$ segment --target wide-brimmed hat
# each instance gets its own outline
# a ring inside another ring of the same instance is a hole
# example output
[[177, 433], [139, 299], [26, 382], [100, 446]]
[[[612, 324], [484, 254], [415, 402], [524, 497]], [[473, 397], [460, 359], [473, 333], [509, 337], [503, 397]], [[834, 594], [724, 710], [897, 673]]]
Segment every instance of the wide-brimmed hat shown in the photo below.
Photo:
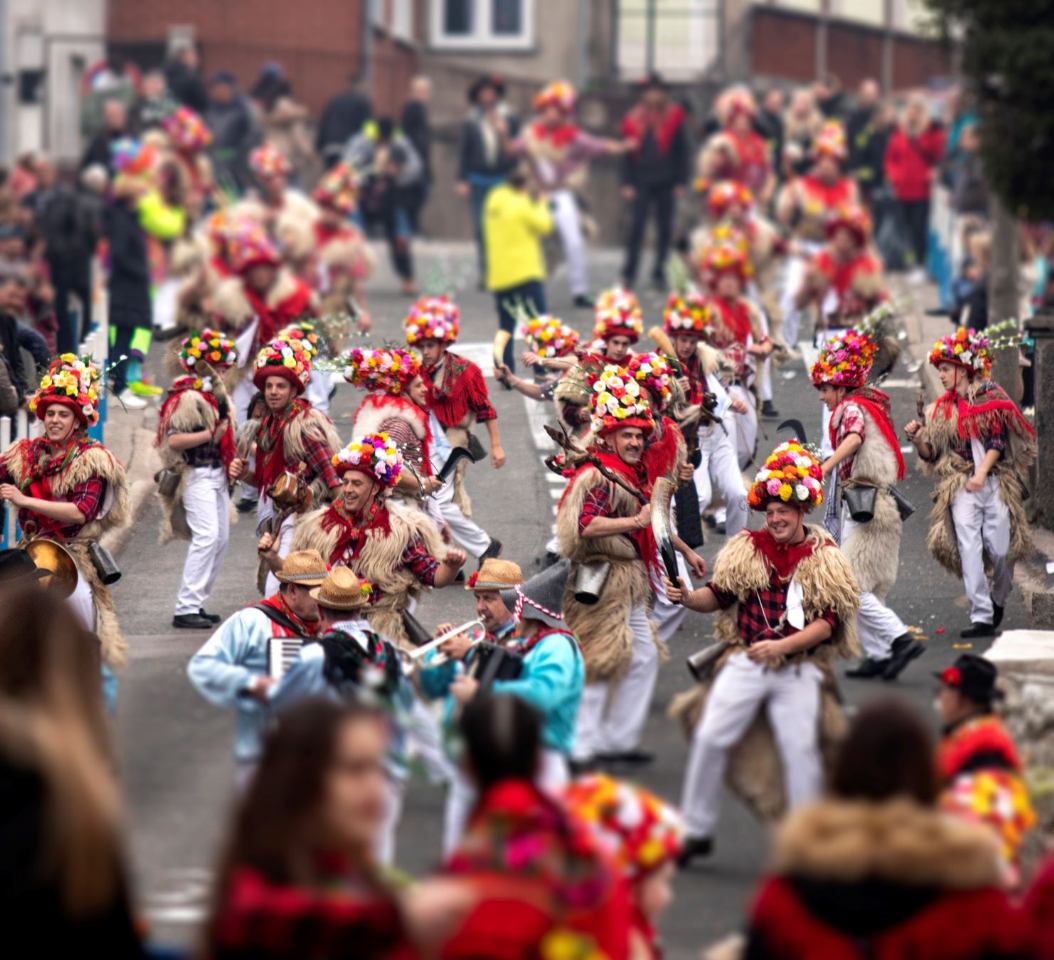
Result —
[[972, 701], [983, 704], [987, 704], [996, 699], [1002, 699], [1005, 694], [995, 686], [998, 676], [997, 667], [990, 661], [983, 657], [975, 654], [962, 654], [955, 661], [953, 665], [934, 675], [945, 686], [955, 690]]
[[489, 87], [495, 91], [500, 99], [505, 96], [506, 88], [504, 80], [500, 75], [494, 74], [489, 74], [478, 77], [468, 88], [467, 96], [470, 103], [474, 104], [478, 101], [479, 95], [485, 87]]
[[497, 558], [487, 558], [478, 570], [469, 576], [464, 589], [472, 591], [495, 590], [504, 590], [523, 584], [523, 575], [520, 566], [514, 562]]
[[301, 586], [319, 587], [327, 576], [327, 566], [319, 551], [312, 549], [290, 552], [283, 560], [280, 570], [275, 573], [276, 578], [281, 582]]
[[37, 580], [49, 576], [50, 571], [38, 568], [31, 557], [22, 549], [11, 548], [0, 550], [0, 583], [9, 583], [17, 581]]
[[357, 577], [351, 569], [345, 566], [336, 566], [326, 576], [320, 586], [310, 592], [310, 596], [322, 607], [339, 610], [353, 610], [367, 605], [373, 588], [368, 582]]

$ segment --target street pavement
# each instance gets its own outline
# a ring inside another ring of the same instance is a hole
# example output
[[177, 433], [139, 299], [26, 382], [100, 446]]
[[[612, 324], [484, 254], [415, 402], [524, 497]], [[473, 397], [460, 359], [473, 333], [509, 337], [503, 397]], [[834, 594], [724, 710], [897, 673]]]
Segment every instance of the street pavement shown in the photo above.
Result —
[[[135, 526], [121, 558], [125, 573], [114, 594], [131, 653], [130, 663], [122, 677], [116, 722], [120, 765], [131, 825], [131, 854], [137, 892], [157, 943], [192, 946], [209, 897], [211, 872], [229, 817], [233, 789], [232, 716], [205, 703], [186, 681], [186, 663], [208, 632], [175, 631], [169, 626], [186, 548], [182, 542], [157, 546], [159, 511], [151, 501]], [[504, 557], [518, 561], [528, 576], [538, 570], [561, 487], [543, 468], [538, 425], [549, 410], [491, 383], [508, 462], [500, 472], [483, 462], [471, 468], [468, 481], [478, 521], [505, 544]], [[920, 476], [909, 454], [909, 474], [902, 488], [918, 510], [905, 526], [898, 583], [888, 598], [892, 606], [926, 638], [926, 651], [895, 684], [845, 681], [843, 688], [851, 708], [873, 696], [895, 689], [932, 717], [933, 671], [947, 664], [966, 646], [958, 643], [958, 632], [968, 621], [959, 583], [939, 569], [924, 547], [931, 484]], [[727, 797], [711, 860], [676, 878], [676, 902], [661, 926], [671, 960], [698, 956], [702, 946], [740, 928], [755, 883], [765, 863], [768, 830]], [[691, 613], [671, 644], [670, 660], [662, 669], [643, 744], [657, 755], [654, 764], [636, 772], [639, 780], [676, 804], [688, 751], [683, 736], [664, 715], [671, 697], [690, 684], [684, 658], [708, 642], [711, 620]], [[486, 358], [496, 325], [492, 299], [464, 280], [471, 275], [471, 254], [466, 247], [435, 247], [421, 258], [421, 276], [438, 285], [445, 276], [458, 278], [463, 340], [471, 356]], [[398, 839], [398, 865], [413, 875], [425, 874], [438, 863], [443, 790], [417, 779], [410, 787]], [[232, 530], [229, 552], [208, 609], [225, 617], [256, 598], [253, 518], [242, 516]], [[776, 404], [782, 416], [801, 419], [813, 440], [819, 437], [820, 407], [801, 361], [776, 374]], [[369, 304], [376, 324], [369, 341], [376, 344], [402, 341], [400, 322], [409, 301], [395, 295], [395, 284], [386, 272]], [[462, 622], [473, 617], [471, 597], [458, 585], [426, 596], [417, 612], [423, 623]], [[902, 362], [887, 385], [898, 427], [913, 417], [919, 377]], [[573, 311], [562, 271], [549, 284], [552, 309], [587, 335], [591, 324], [589, 311]], [[341, 382], [332, 410], [341, 437], [350, 440], [350, 415], [359, 399], [358, 391]], [[613, 282], [619, 261], [612, 251], [594, 256], [594, 284]], [[1016, 594], [1007, 608], [1005, 628], [1026, 627], [1027, 616]], [[762, 456], [778, 442], [775, 421], [765, 421], [758, 445]], [[661, 295], [645, 293], [646, 326], [660, 321]], [[703, 553], [710, 562], [725, 540], [709, 531]]]

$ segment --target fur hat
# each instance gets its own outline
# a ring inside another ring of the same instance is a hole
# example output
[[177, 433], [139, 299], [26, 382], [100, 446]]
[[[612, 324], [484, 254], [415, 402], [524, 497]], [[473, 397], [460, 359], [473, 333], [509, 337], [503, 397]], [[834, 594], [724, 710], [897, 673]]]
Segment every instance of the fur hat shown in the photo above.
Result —
[[872, 231], [872, 221], [868, 211], [859, 205], [850, 204], [840, 206], [830, 213], [826, 221], [825, 226], [827, 236], [832, 237], [837, 230], [844, 228], [852, 232], [858, 244], [862, 246], [869, 241]]
[[646, 398], [642, 395], [640, 383], [629, 374], [626, 369], [609, 363], [593, 381], [591, 397], [593, 431], [601, 437], [623, 428], [636, 427], [649, 434], [655, 429], [652, 413]]
[[345, 357], [345, 368], [343, 374], [346, 381], [352, 385], [371, 392], [382, 392], [394, 396], [402, 395], [414, 379], [421, 374], [421, 363], [413, 352], [401, 349], [376, 349], [355, 347]]
[[237, 350], [234, 342], [221, 332], [206, 327], [198, 333], [192, 333], [181, 342], [178, 358], [181, 367], [188, 374], [197, 374], [207, 365], [219, 372], [234, 365], [237, 360]]
[[90, 357], [78, 358], [69, 352], [52, 360], [28, 406], [30, 412], [43, 421], [48, 407], [57, 404], [67, 407], [72, 411], [82, 426], [93, 426], [99, 421], [97, 388], [99, 377], [98, 369]]
[[415, 301], [404, 321], [407, 341], [411, 346], [427, 339], [434, 339], [444, 343], [452, 343], [457, 340], [460, 330], [460, 311], [456, 304], [445, 296], [425, 296]]
[[478, 77], [470, 86], [467, 93], [469, 103], [476, 104], [483, 89], [488, 88], [494, 90], [499, 99], [504, 98], [506, 91], [506, 86], [503, 78], [497, 74], [489, 74]]
[[327, 566], [322, 556], [317, 550], [311, 549], [292, 551], [283, 559], [281, 567], [275, 574], [276, 578], [281, 582], [302, 586], [319, 587], [326, 577]]
[[550, 106], [554, 106], [566, 114], [573, 111], [576, 101], [576, 92], [574, 86], [566, 80], [558, 80], [548, 84], [533, 97], [533, 109], [537, 112], [541, 112]]
[[733, 204], [738, 204], [746, 209], [753, 208], [754, 198], [750, 188], [738, 181], [732, 180], [723, 180], [710, 186], [707, 195], [707, 204], [709, 213], [712, 218], [718, 219], [722, 217]]
[[302, 347], [295, 343], [283, 340], [275, 339], [261, 348], [254, 362], [252, 383], [263, 392], [268, 377], [279, 376], [289, 381], [298, 395], [303, 392], [311, 378], [311, 361]]
[[712, 329], [711, 311], [704, 296], [696, 291], [689, 291], [682, 294], [674, 292], [669, 295], [663, 311], [663, 329], [668, 335], [689, 334], [703, 337], [708, 335]]
[[992, 364], [991, 344], [986, 335], [971, 328], [959, 327], [954, 334], [943, 337], [935, 343], [929, 355], [929, 362], [936, 367], [945, 362], [963, 367], [972, 374], [980, 374], [983, 378], [989, 375]]
[[360, 179], [355, 169], [348, 164], [342, 163], [333, 167], [322, 176], [312, 194], [314, 200], [321, 206], [325, 206], [345, 215], [349, 215], [356, 209], [360, 185]]
[[249, 165], [253, 174], [261, 179], [275, 176], [288, 176], [291, 170], [288, 159], [278, 150], [270, 144], [265, 143], [255, 148], [249, 155]]
[[626, 368], [627, 374], [648, 390], [654, 412], [661, 413], [667, 409], [671, 399], [671, 384], [674, 378], [673, 371], [667, 359], [658, 352], [637, 353], [631, 357]]
[[181, 106], [163, 120], [163, 127], [176, 149], [185, 152], [196, 152], [206, 149], [211, 143], [213, 138], [211, 132], [202, 117], [194, 110], [185, 106]]
[[579, 334], [557, 317], [547, 314], [530, 318], [521, 329], [521, 333], [531, 351], [544, 358], [557, 358], [572, 353], [577, 347], [579, 340]]
[[368, 581], [360, 580], [350, 568], [341, 565], [332, 568], [319, 586], [310, 591], [310, 596], [322, 607], [339, 610], [354, 610], [369, 604], [373, 588]]
[[838, 332], [826, 340], [816, 361], [811, 368], [810, 375], [813, 384], [817, 387], [828, 385], [853, 389], [863, 386], [869, 377], [877, 347], [871, 339], [851, 329]]
[[769, 502], [781, 502], [799, 506], [807, 512], [820, 504], [823, 499], [822, 485], [823, 481], [822, 469], [818, 460], [796, 441], [789, 441], [778, 446], [766, 460], [761, 470], [757, 473], [748, 493], [748, 502], [753, 510], [764, 511]]
[[393, 488], [402, 472], [403, 459], [395, 443], [387, 433], [365, 434], [355, 439], [332, 457], [332, 462], [338, 477], [352, 471], [359, 472], [378, 482], [382, 487]]
[[636, 343], [643, 334], [643, 314], [639, 301], [633, 292], [619, 287], [615, 287], [604, 291], [597, 298], [594, 314], [594, 338], [606, 341], [618, 336], [628, 337], [632, 343]]
[[506, 590], [513, 587], [517, 587], [523, 583], [523, 575], [520, 566], [514, 562], [493, 557], [484, 560], [480, 568], [468, 577], [464, 589], [471, 591], [496, 590]]

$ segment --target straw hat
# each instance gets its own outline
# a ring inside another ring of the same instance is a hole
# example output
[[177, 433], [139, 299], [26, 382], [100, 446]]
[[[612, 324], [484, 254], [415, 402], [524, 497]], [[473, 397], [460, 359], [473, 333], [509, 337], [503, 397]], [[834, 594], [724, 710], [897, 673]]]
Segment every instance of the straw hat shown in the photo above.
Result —
[[319, 587], [311, 591], [310, 595], [322, 607], [339, 610], [351, 610], [367, 605], [372, 588], [368, 582], [361, 580], [346, 566], [336, 566], [326, 576]]
[[291, 552], [284, 558], [281, 569], [275, 575], [280, 582], [301, 586], [317, 587], [321, 585], [326, 577], [326, 563], [318, 550], [310, 549]]
[[486, 558], [479, 570], [469, 577], [464, 589], [472, 591], [495, 590], [501, 590], [515, 587], [523, 583], [523, 575], [520, 566], [514, 562], [497, 558]]

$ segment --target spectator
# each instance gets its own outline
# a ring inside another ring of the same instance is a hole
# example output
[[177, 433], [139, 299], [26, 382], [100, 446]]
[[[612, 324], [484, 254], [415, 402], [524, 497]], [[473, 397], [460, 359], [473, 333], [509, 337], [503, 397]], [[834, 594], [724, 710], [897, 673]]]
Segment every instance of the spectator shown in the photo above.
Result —
[[764, 94], [760, 110], [755, 122], [756, 129], [765, 141], [768, 149], [770, 167], [778, 173], [783, 150], [783, 115], [785, 103], [784, 91], [777, 87], [772, 87]]
[[433, 87], [430, 77], [421, 75], [414, 78], [411, 84], [409, 97], [403, 109], [401, 124], [404, 132], [414, 147], [422, 161], [422, 176], [418, 184], [412, 189], [408, 199], [408, 210], [412, 228], [415, 233], [419, 232], [420, 215], [431, 191], [433, 180], [433, 173], [431, 157], [431, 127], [429, 115], [429, 104], [431, 100]]
[[263, 132], [263, 140], [281, 153], [290, 164], [292, 184], [298, 185], [306, 178], [308, 167], [314, 159], [311, 142], [307, 132], [309, 113], [306, 107], [293, 98], [292, 86], [279, 64], [271, 62], [263, 67], [250, 95], [258, 110], [259, 122]]
[[92, 164], [102, 164], [112, 175], [112, 145], [123, 137], [129, 136], [130, 130], [128, 108], [123, 101], [116, 99], [109, 99], [104, 102], [102, 111], [103, 125], [91, 140], [81, 160], [80, 167], [81, 171]]
[[330, 99], [327, 103], [319, 120], [315, 142], [316, 151], [327, 169], [339, 162], [348, 143], [363, 127], [373, 114], [369, 99], [356, 88], [357, 79], [352, 77], [346, 90]]
[[842, 87], [841, 80], [834, 74], [829, 73], [821, 79], [816, 81], [812, 84], [812, 93], [817, 106], [826, 118], [831, 119], [843, 120], [845, 111], [845, 93]]
[[[32, 341], [25, 344], [34, 353], [43, 357], [45, 365], [57, 348], [57, 323], [54, 311], [55, 294], [50, 281], [48, 266], [43, 257], [41, 243], [30, 247], [25, 227], [18, 220], [0, 222], [0, 270], [7, 286], [4, 297], [4, 309], [18, 318], [20, 335], [24, 338], [32, 337]], [[32, 363], [27, 361], [26, 372], [31, 376], [35, 371]], [[29, 381], [26, 388], [33, 389], [33, 383]], [[38, 350], [37, 343], [43, 343], [43, 348]]]
[[824, 125], [825, 119], [823, 113], [817, 108], [812, 91], [807, 88], [798, 88], [792, 94], [789, 106], [783, 118], [783, 146], [781, 179], [786, 180], [807, 173], [812, 163], [814, 140]]
[[959, 146], [957, 154], [951, 160], [949, 166], [952, 194], [952, 207], [959, 216], [973, 215], [987, 220], [989, 202], [988, 189], [984, 174], [983, 163], [980, 151], [980, 137], [976, 123], [969, 123], [962, 128], [959, 138]]
[[123, 58], [112, 56], [91, 66], [84, 74], [81, 81], [84, 92], [80, 107], [81, 132], [84, 139], [91, 140], [101, 131], [105, 129], [105, 107], [110, 100], [118, 100], [130, 111], [137, 98], [140, 79], [139, 72], [133, 64], [124, 62]]
[[240, 193], [249, 185], [248, 158], [250, 151], [259, 138], [247, 98], [238, 90], [236, 78], [229, 71], [220, 71], [212, 79], [209, 90], [210, 99], [205, 116], [206, 123], [213, 136], [211, 149], [215, 181], [222, 186], [232, 183]]
[[462, 126], [460, 138], [457, 191], [460, 196], [470, 201], [472, 221], [476, 240], [481, 287], [485, 285], [487, 269], [483, 231], [483, 210], [489, 191], [502, 182], [516, 163], [509, 146], [519, 133], [519, 122], [504, 102], [505, 84], [499, 76], [480, 76], [468, 89], [469, 113]]
[[0, 413], [12, 414], [21, 406], [32, 379], [32, 369], [27, 370], [26, 358], [20, 342], [21, 326], [16, 319], [21, 305], [25, 301], [24, 293], [20, 288], [20, 279], [10, 271], [5, 271], [0, 277]]
[[1011, 904], [1002, 889], [997, 845], [985, 828], [937, 811], [938, 782], [932, 738], [915, 711], [897, 698], [875, 699], [859, 711], [837, 753], [827, 799], [789, 815], [776, 834], [771, 875], [762, 883], [751, 910], [746, 960], [859, 957], [864, 943], [870, 956], [955, 958], [961, 960], [1029, 957], [1030, 931], [1022, 913]]
[[54, 353], [48, 346], [43, 336], [20, 319], [26, 315], [30, 281], [24, 269], [9, 267], [0, 274], [0, 337], [4, 344], [5, 360], [10, 368], [13, 384], [18, 392], [20, 400], [35, 390], [41, 373], [46, 369]]
[[33, 581], [22, 587], [5, 584], [4, 615], [0, 628], [0, 821], [4, 825], [0, 861], [0, 910], [9, 944], [30, 944], [39, 956], [143, 957], [136, 932], [120, 847], [121, 807], [99, 684], [100, 654], [98, 639], [81, 628], [66, 604], [49, 601]]
[[200, 60], [197, 49], [192, 41], [181, 41], [172, 46], [169, 58], [164, 67], [164, 74], [168, 89], [178, 104], [185, 106], [203, 115], [209, 106], [209, 98], [200, 71]]
[[138, 136], [148, 131], [162, 129], [165, 119], [180, 105], [168, 91], [164, 71], [159, 68], [147, 72], [143, 77], [138, 98], [134, 105], [132, 113], [133, 119], [132, 126]]
[[868, 77], [859, 86], [856, 107], [849, 112], [846, 122], [846, 130], [849, 152], [847, 170], [855, 179], [862, 196], [869, 208], [873, 208], [877, 199], [877, 194], [884, 182], [883, 162], [885, 147], [885, 140], [881, 123], [881, 91], [877, 81]]
[[944, 151], [944, 132], [938, 123], [930, 118], [924, 98], [916, 93], [908, 99], [899, 124], [890, 137], [886, 150], [884, 164], [897, 212], [904, 230], [904, 243], [914, 270], [913, 279], [922, 282], [927, 254], [931, 186]]

